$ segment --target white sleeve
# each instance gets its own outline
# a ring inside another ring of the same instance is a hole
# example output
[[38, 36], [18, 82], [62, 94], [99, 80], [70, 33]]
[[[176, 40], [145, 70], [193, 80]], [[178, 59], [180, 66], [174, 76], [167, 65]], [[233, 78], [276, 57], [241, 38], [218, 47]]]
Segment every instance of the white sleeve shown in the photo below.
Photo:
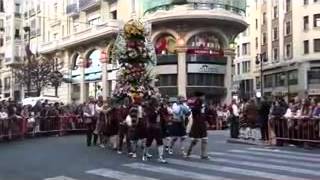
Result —
[[180, 111], [180, 106], [178, 106], [175, 102], [172, 107], [172, 109], [173, 113], [178, 114]]
[[291, 108], [288, 108], [285, 115], [284, 116], [285, 118], [289, 118], [292, 117], [292, 113], [290, 109]]
[[191, 130], [193, 123], [193, 119], [192, 112], [191, 114], [188, 118], [188, 123], [186, 128], [186, 132], [189, 134]]
[[126, 119], [125, 120], [125, 121], [128, 126], [132, 126], [132, 120], [130, 115], [127, 115]]

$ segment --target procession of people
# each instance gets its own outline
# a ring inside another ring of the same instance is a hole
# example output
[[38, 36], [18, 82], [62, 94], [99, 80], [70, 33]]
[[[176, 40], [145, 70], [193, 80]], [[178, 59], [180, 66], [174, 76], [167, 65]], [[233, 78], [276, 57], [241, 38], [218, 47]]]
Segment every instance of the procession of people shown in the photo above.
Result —
[[[168, 98], [162, 98], [154, 96], [147, 99], [136, 97], [132, 98], [128, 97], [119, 100], [111, 98], [105, 101], [101, 99], [96, 101], [91, 96], [83, 109], [83, 117], [87, 127], [87, 146], [98, 145], [102, 148], [110, 147], [119, 154], [126, 152], [130, 158], [137, 158], [139, 149], [141, 149], [141, 160], [146, 161], [153, 157], [150, 152], [154, 141], [158, 151], [158, 161], [162, 163], [167, 163], [164, 157], [165, 151], [171, 156], [174, 152], [174, 146], [178, 147], [182, 151], [178, 153], [187, 158], [189, 158], [194, 147], [199, 140], [201, 143], [201, 159], [208, 159], [207, 148], [208, 141], [207, 132], [208, 127], [212, 125], [211, 118], [208, 118], [209, 114], [203, 100], [203, 95], [199, 93], [187, 101], [183, 96], [178, 97], [176, 102], [170, 102]], [[188, 137], [191, 141], [188, 145], [186, 141]], [[123, 148], [124, 143], [127, 145]]]

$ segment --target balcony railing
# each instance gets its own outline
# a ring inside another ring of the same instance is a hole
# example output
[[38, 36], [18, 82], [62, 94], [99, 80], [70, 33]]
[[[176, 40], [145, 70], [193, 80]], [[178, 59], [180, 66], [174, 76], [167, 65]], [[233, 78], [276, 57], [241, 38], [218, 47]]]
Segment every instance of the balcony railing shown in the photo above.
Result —
[[169, 11], [178, 7], [185, 6], [190, 10], [216, 10], [221, 9], [229, 11], [233, 13], [238, 14], [242, 16], [245, 16], [246, 10], [246, 1], [244, 0], [238, 0], [224, 1], [208, 2], [204, 2], [199, 0], [199, 2], [195, 1], [192, 2], [188, 1], [172, 3], [160, 3], [162, 2], [157, 3], [153, 3], [154, 0], [144, 0], [144, 8], [145, 6], [144, 13], [145, 15], [154, 13], [155, 12], [159, 10], [165, 11]]
[[77, 45], [75, 44], [80, 44], [84, 42], [88, 39], [97, 38], [105, 36], [109, 34], [114, 34], [118, 32], [122, 22], [115, 20], [110, 20], [104, 24], [98, 25], [100, 26], [95, 26], [84, 29], [80, 31], [64, 37], [58, 40], [43, 43], [40, 47], [39, 52], [41, 53], [45, 53], [49, 52], [54, 51], [59, 48], [62, 48]]
[[87, 10], [89, 9], [100, 5], [101, 0], [80, 0], [79, 3], [79, 9], [83, 11]]
[[177, 54], [168, 54], [166, 55], [157, 55], [157, 65], [172, 64], [177, 64], [178, 58]]
[[75, 16], [79, 15], [79, 11], [78, 4], [74, 3], [72, 4], [67, 5], [66, 11], [67, 15], [71, 16]]

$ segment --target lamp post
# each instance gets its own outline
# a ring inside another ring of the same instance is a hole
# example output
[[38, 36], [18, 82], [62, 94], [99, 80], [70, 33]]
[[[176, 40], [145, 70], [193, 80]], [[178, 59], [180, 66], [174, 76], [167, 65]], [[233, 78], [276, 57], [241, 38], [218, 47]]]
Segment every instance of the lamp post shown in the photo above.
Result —
[[[29, 26], [26, 26], [23, 28], [26, 33], [28, 33], [28, 41], [27, 46], [25, 50], [26, 50], [27, 62], [28, 60], [27, 64], [29, 70], [30, 67], [31, 61], [31, 55], [29, 51], [30, 51], [30, 43], [31, 35], [31, 31]], [[31, 78], [30, 71], [28, 71], [27, 76], [28, 76], [27, 89], [27, 97], [29, 97], [31, 93]]]
[[263, 63], [266, 62], [267, 62], [267, 60], [266, 53], [260, 53], [262, 54], [257, 54], [256, 59], [256, 64], [259, 65], [260, 65], [260, 89], [262, 98], [264, 96], [264, 92], [263, 87], [264, 87], [263, 82], [264, 84], [263, 77]]

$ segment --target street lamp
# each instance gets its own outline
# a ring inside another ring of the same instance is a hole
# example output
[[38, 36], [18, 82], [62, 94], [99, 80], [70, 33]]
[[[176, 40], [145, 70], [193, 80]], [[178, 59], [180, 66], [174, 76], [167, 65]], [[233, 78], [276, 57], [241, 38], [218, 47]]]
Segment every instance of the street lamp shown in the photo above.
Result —
[[[23, 28], [26, 33], [28, 33], [28, 40], [27, 47], [25, 49], [27, 57], [28, 62], [27, 63], [28, 68], [30, 68], [31, 60], [32, 53], [31, 55], [30, 50], [30, 43], [31, 35], [31, 31], [29, 26], [26, 26]], [[28, 75], [27, 90], [27, 97], [29, 97], [31, 93], [31, 78], [30, 71], [28, 71]]]
[[263, 63], [266, 62], [267, 62], [267, 54], [265, 53], [260, 53], [262, 54], [257, 54], [256, 59], [256, 64], [259, 65], [260, 65], [260, 86], [261, 96], [265, 96], [264, 95], [263, 86], [264, 88], [263, 82], [264, 84], [263, 77]]

